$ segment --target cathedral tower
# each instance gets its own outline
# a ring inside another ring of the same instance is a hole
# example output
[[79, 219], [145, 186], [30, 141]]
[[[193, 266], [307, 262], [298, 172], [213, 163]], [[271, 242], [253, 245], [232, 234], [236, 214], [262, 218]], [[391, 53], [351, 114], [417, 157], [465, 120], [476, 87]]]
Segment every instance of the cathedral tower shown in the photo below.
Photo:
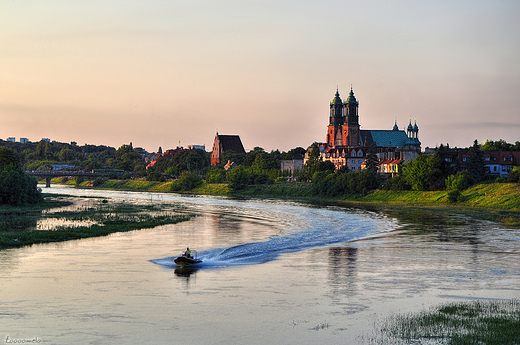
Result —
[[344, 104], [341, 100], [338, 89], [333, 99], [330, 103], [330, 110], [329, 123], [327, 131], [327, 145], [330, 147], [341, 146], [343, 141], [342, 130], [343, 125], [345, 121], [344, 108]]
[[343, 140], [343, 146], [357, 146], [361, 145], [360, 138], [360, 130], [358, 110], [359, 104], [354, 95], [352, 87], [350, 93], [345, 103], [345, 107], [347, 112], [345, 124], [343, 130], [344, 137]]

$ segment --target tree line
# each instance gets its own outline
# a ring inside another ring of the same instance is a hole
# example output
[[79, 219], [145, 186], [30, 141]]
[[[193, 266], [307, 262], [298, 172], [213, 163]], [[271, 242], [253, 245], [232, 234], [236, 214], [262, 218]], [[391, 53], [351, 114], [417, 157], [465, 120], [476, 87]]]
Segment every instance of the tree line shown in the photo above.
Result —
[[6, 148], [0, 147], [0, 204], [5, 204], [14, 206], [18, 206], [37, 203], [43, 200], [40, 189], [37, 186], [37, 180], [24, 172], [19, 156], [13, 151]]
[[[215, 167], [210, 166], [210, 153], [200, 150], [176, 150], [174, 154], [165, 155], [157, 158], [154, 165], [147, 168], [145, 158], [146, 151], [133, 147], [132, 143], [123, 145], [117, 149], [105, 146], [86, 145], [80, 146], [73, 142], [69, 144], [43, 141], [25, 144], [4, 142], [0, 140], [0, 146], [9, 146], [18, 158], [15, 165], [19, 171], [28, 170], [50, 170], [51, 164], [69, 164], [75, 166], [74, 170], [111, 169], [118, 169], [126, 171], [125, 178], [135, 177], [155, 181], [174, 180], [173, 190], [180, 191], [191, 190], [205, 181], [209, 183], [228, 183], [232, 190], [239, 190], [251, 185], [270, 184], [287, 180], [289, 173], [281, 170], [281, 161], [304, 155], [308, 151], [300, 146], [284, 153], [277, 150], [266, 152], [262, 147], [256, 147], [247, 153], [225, 152], [222, 158], [222, 163]], [[502, 140], [496, 141], [487, 141], [481, 145], [476, 141], [468, 148], [464, 170], [457, 162], [448, 163], [441, 154], [450, 151], [449, 145], [440, 145], [435, 154], [419, 156], [415, 159], [400, 165], [398, 174], [392, 178], [378, 174], [378, 160], [373, 147], [368, 151], [365, 162], [366, 168], [360, 171], [351, 171], [346, 167], [336, 170], [333, 163], [321, 159], [318, 143], [313, 143], [309, 148], [307, 160], [302, 170], [293, 176], [299, 181], [312, 183], [312, 193], [317, 196], [336, 197], [347, 194], [365, 194], [375, 189], [428, 191], [437, 190], [448, 190], [453, 200], [459, 196], [461, 191], [485, 178], [485, 164], [482, 150], [520, 149], [520, 143], [510, 144]], [[516, 166], [509, 174], [507, 181], [519, 182], [519, 170]], [[223, 167], [229, 162], [233, 162], [235, 166], [227, 170]]]
[[9, 149], [17, 154], [24, 170], [29, 171], [47, 171], [52, 170], [52, 165], [67, 165], [72, 167], [66, 170], [85, 171], [91, 171], [95, 169], [117, 169], [142, 176], [146, 176], [146, 165], [144, 155], [147, 152], [141, 148], [134, 148], [132, 143], [122, 145], [117, 149], [103, 145], [91, 145], [87, 144], [80, 146], [76, 142], [64, 143], [53, 141], [51, 142], [42, 140], [38, 142], [16, 143], [0, 140], [0, 147]]

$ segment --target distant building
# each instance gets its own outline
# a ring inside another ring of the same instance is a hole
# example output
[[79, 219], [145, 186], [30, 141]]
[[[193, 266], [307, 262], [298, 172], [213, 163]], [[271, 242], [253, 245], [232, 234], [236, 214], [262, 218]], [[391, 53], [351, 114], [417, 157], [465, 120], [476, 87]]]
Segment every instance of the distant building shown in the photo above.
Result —
[[15, 137], [8, 137], [7, 140], [9, 142], [15, 143], [16, 141]]
[[29, 139], [27, 138], [20, 138], [20, 143], [25, 144], [23, 143], [28, 143], [29, 141]]
[[236, 153], [245, 153], [245, 151], [239, 136], [237, 135], [222, 135], [217, 132], [214, 140], [212, 152], [211, 157], [211, 166], [215, 166], [221, 163], [222, 155], [226, 152], [232, 151]]
[[165, 153], [153, 155], [150, 157], [145, 158], [145, 161], [149, 161], [149, 163], [146, 168], [152, 167], [156, 164], [157, 160], [157, 159], [161, 158], [172, 159], [176, 154], [181, 152], [184, 151], [192, 151], [196, 149], [192, 147], [194, 146], [193, 145], [189, 145], [187, 149], [186, 149], [181, 146], [179, 146], [175, 149], [169, 149], [164, 152]]
[[358, 109], [359, 103], [354, 95], [352, 87], [348, 97], [343, 103], [338, 90], [330, 104], [329, 124], [327, 128], [326, 143], [320, 144], [320, 154], [322, 159], [331, 161], [338, 169], [346, 165], [352, 171], [358, 171], [364, 168], [364, 163], [370, 150], [374, 150], [379, 160], [380, 166], [380, 173], [391, 173], [396, 170], [398, 164], [415, 158], [420, 154], [421, 144], [418, 138], [419, 129], [417, 124], [412, 125], [411, 120], [406, 131], [399, 129], [396, 122], [391, 130], [360, 130]]
[[205, 145], [188, 145], [188, 149], [192, 150], [196, 150], [196, 149], [205, 151]]
[[284, 171], [289, 171], [291, 174], [292, 177], [296, 172], [303, 170], [304, 162], [304, 156], [302, 155], [297, 155], [291, 160], [282, 160], [281, 163], [281, 170]]

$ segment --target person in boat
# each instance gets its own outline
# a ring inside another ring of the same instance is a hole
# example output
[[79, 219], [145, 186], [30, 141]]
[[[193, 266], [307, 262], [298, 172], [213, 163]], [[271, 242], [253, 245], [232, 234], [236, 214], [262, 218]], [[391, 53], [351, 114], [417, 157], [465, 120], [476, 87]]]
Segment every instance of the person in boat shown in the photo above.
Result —
[[187, 249], [185, 253], [184, 254], [187, 258], [191, 258], [191, 252], [188, 246]]

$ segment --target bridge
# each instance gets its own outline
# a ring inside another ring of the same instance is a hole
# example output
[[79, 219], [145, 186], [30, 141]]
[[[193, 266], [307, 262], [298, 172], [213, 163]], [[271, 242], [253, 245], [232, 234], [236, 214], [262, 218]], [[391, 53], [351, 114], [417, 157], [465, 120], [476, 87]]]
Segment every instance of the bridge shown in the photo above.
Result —
[[31, 176], [41, 179], [45, 179], [47, 188], [51, 187], [51, 179], [57, 177], [81, 177], [94, 178], [107, 177], [115, 172], [110, 171], [98, 172], [69, 171], [27, 171], [26, 173]]

